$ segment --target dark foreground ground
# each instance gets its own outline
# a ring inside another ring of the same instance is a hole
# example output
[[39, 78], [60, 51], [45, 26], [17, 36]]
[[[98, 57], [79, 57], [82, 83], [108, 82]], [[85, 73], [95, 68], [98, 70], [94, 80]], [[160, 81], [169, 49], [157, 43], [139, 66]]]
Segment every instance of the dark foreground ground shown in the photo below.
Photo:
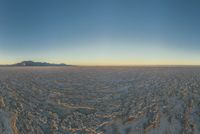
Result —
[[37, 67], [33, 68], [23, 67], [19, 68], [15, 67], [0, 67], [0, 134], [89, 134], [144, 134], [200, 134], [200, 67], [123, 67], [43, 67], [41, 68]]

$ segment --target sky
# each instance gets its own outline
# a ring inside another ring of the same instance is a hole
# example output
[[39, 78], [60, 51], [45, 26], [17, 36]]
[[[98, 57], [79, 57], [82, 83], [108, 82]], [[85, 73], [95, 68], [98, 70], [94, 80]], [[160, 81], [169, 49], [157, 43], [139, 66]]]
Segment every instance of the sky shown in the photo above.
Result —
[[200, 0], [0, 0], [0, 64], [9, 64], [26, 60], [42, 61], [54, 63], [62, 63], [78, 65], [200, 65], [200, 6]]

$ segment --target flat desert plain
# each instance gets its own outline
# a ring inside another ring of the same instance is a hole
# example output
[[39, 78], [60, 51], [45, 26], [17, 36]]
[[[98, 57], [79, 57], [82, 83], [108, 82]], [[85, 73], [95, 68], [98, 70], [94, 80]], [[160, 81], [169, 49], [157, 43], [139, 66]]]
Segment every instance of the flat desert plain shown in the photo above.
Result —
[[200, 67], [191, 67], [186, 67], [0, 67], [0, 133], [3, 134], [98, 134], [187, 134], [200, 134]]

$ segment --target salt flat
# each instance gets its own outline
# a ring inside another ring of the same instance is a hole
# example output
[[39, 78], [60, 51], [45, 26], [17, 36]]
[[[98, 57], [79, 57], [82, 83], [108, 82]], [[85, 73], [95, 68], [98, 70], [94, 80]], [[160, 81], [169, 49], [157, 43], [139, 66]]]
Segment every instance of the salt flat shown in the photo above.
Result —
[[198, 134], [200, 133], [200, 67], [0, 67], [0, 133], [5, 134], [70, 134], [74, 133], [81, 134], [133, 134]]

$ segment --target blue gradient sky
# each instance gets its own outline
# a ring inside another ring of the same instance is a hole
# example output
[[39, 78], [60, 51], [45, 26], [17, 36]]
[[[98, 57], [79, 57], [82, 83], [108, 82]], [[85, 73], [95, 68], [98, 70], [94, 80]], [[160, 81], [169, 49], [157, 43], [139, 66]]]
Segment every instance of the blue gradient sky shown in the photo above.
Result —
[[22, 60], [29, 60], [53, 62], [61, 62], [70, 64], [85, 65], [122, 65], [177, 64], [196, 64], [200, 65], [200, 7], [200, 0], [110, 0], [0, 0], [0, 63], [3, 64], [18, 62]]

